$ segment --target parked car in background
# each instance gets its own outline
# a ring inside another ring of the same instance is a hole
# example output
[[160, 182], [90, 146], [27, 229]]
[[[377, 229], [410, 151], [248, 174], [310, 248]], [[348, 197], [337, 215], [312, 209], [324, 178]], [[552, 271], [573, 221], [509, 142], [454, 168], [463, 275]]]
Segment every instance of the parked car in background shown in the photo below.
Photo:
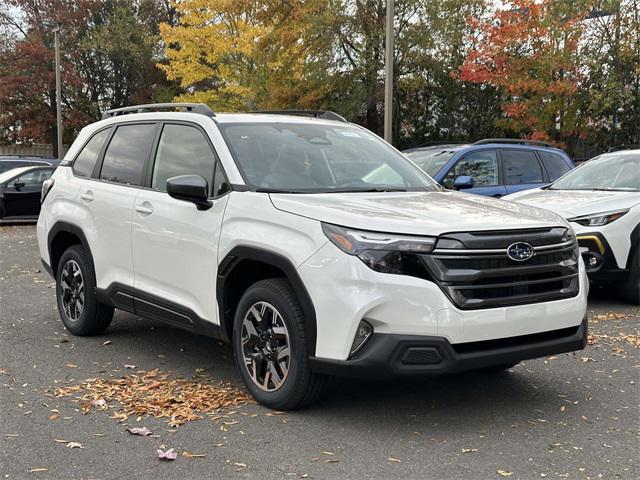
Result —
[[0, 174], [0, 221], [36, 220], [40, 212], [41, 198], [41, 192], [44, 181], [51, 177], [56, 167], [48, 166], [32, 166], [15, 168]]
[[66, 328], [74, 335], [95, 335], [106, 331], [117, 308], [231, 342], [240, 374], [250, 392], [260, 403], [276, 409], [293, 409], [312, 402], [330, 374], [379, 378], [421, 376], [476, 369], [505, 370], [522, 360], [582, 349], [586, 343], [588, 282], [573, 231], [562, 217], [542, 209], [441, 189], [428, 175], [377, 136], [331, 112], [272, 114], [216, 114], [202, 104], [160, 104], [128, 107], [107, 112], [101, 121], [84, 128], [43, 190], [43, 210], [36, 227], [43, 266], [55, 277], [59, 314]]
[[518, 191], [540, 187], [554, 181], [576, 166], [564, 151], [542, 142], [512, 139], [486, 139], [470, 144], [448, 144], [428, 145], [403, 151], [409, 158], [445, 188], [461, 190], [471, 193], [495, 197], [501, 197]]
[[50, 157], [45, 157], [22, 155], [0, 155], [0, 174], [15, 168], [30, 166], [56, 166], [60, 163], [58, 159]]
[[635, 304], [640, 305], [640, 149], [626, 151], [619, 150], [596, 157], [584, 163], [548, 187], [514, 194], [504, 198], [548, 209], [560, 214], [570, 221], [576, 233], [590, 279], [602, 282], [615, 282], [623, 296]]

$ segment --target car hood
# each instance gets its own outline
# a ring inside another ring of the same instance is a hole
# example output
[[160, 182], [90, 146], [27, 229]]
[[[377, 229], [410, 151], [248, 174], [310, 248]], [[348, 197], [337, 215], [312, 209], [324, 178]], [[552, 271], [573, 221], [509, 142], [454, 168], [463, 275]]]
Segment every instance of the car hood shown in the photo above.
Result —
[[529, 205], [547, 209], [555, 212], [566, 218], [570, 218], [585, 215], [630, 208], [640, 203], [640, 192], [634, 192], [583, 190], [560, 190], [536, 189], [529, 190], [504, 197], [506, 199]]
[[365, 230], [423, 235], [439, 235], [443, 233], [455, 231], [474, 231], [546, 227], [552, 225], [568, 225], [562, 218], [551, 212], [529, 206], [466, 193], [445, 191], [435, 192], [294, 194], [269, 194], [276, 209], [330, 223]]

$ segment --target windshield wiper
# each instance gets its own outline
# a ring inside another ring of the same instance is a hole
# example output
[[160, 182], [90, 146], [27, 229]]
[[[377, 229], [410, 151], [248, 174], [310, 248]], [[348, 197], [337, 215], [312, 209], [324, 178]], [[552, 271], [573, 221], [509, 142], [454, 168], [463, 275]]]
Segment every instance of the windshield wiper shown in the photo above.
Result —
[[293, 194], [312, 193], [316, 193], [318, 192], [311, 191], [295, 190], [291, 190], [272, 188], [257, 188], [255, 191], [259, 193], [274, 193]]
[[384, 192], [407, 192], [407, 188], [389, 187], [372, 187], [368, 188], [354, 188], [332, 189], [327, 191], [327, 193], [361, 193]]

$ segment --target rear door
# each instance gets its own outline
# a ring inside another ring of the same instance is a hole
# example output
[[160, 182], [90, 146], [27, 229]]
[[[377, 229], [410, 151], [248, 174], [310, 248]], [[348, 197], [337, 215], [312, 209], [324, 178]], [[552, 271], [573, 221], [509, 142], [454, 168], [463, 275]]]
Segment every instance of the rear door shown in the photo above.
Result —
[[[133, 206], [136, 196], [144, 181], [144, 175], [158, 126], [156, 123], [141, 123], [122, 123], [112, 130], [103, 153], [93, 169], [93, 179], [83, 183], [79, 193], [79, 202], [86, 208], [91, 218], [83, 221], [83, 225], [92, 225], [90, 233], [92, 250], [99, 288], [106, 289], [113, 286], [132, 288], [134, 283], [133, 265], [131, 247]], [[132, 298], [122, 299], [124, 308], [132, 308]]]
[[501, 164], [502, 168], [504, 183], [508, 194], [520, 191], [539, 187], [544, 185], [548, 182], [541, 164], [534, 150], [516, 149], [500, 149]]
[[[147, 188], [138, 191], [135, 202], [133, 218], [133, 259], [135, 274], [135, 307], [139, 314], [189, 327], [201, 319], [219, 324], [216, 299], [217, 259], [218, 241], [229, 189], [228, 183], [213, 146], [204, 130], [195, 123], [181, 122], [165, 122], [162, 127], [147, 175]], [[193, 203], [172, 198], [166, 192], [166, 179], [185, 174], [200, 175], [208, 181], [213, 206], [206, 210], [198, 210]]]
[[483, 150], [476, 150], [466, 154], [452, 166], [443, 179], [442, 184], [447, 188], [453, 188], [454, 181], [459, 176], [469, 176], [473, 178], [474, 182], [474, 188], [463, 190], [465, 192], [495, 197], [500, 197], [506, 194], [506, 189], [500, 182], [500, 173], [497, 153], [495, 149], [485, 149]]

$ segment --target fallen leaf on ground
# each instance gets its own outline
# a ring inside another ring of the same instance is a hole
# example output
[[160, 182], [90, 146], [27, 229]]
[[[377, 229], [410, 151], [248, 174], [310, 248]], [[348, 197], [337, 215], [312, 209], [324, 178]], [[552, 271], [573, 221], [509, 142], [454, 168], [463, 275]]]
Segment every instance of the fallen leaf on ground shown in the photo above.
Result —
[[101, 399], [93, 400], [91, 401], [91, 405], [94, 406], [98, 407], [101, 409], [107, 409], [107, 403], [104, 399], [100, 398]]
[[131, 434], [135, 435], [144, 436], [150, 435], [153, 433], [148, 428], [144, 427], [131, 427], [126, 430]]
[[388, 460], [395, 463], [401, 463], [401, 460], [396, 458], [390, 457], [388, 457]]
[[234, 465], [238, 467], [243, 467], [241, 468], [247, 467], [247, 465], [243, 463], [234, 462]]
[[164, 460], [172, 461], [176, 459], [177, 458], [177, 454], [173, 448], [171, 448], [165, 451], [164, 451], [160, 449], [157, 450], [157, 454], [159, 459]]
[[166, 418], [170, 425], [176, 427], [189, 421], [202, 418], [202, 414], [210, 414], [248, 403], [251, 399], [247, 392], [224, 382], [214, 382], [206, 377], [200, 377], [196, 380], [192, 379], [187, 380], [170, 372], [162, 372], [156, 369], [149, 371], [138, 371], [134, 374], [125, 375], [119, 378], [97, 378], [83, 381], [79, 384], [55, 389], [53, 393], [57, 397], [67, 396], [78, 392], [83, 393], [82, 400], [89, 401], [100, 397], [108, 401], [118, 401], [123, 408], [110, 417], [124, 422], [131, 416], [137, 417], [146, 415], [156, 418]]
[[64, 446], [67, 448], [72, 448], [70, 449], [76, 448], [83, 449], [85, 448], [84, 445], [78, 442], [69, 442]]
[[68, 363], [70, 364], [66, 364], [66, 367], [71, 368], [77, 368], [77, 366], [78, 365], [74, 364]]
[[463, 448], [462, 451], [463, 453], [467, 453], [476, 452], [479, 450], [476, 448]]
[[127, 364], [124, 365], [125, 369], [135, 369], [136, 367], [135, 365]]
[[29, 472], [34, 473], [45, 472], [49, 470], [46, 468], [33, 468], [29, 470]]
[[497, 474], [503, 477], [509, 477], [514, 474], [513, 473], [513, 472], [500, 469], [498, 469], [497, 472]]
[[206, 457], [206, 454], [197, 454], [186, 451], [183, 451], [181, 455], [184, 457], [189, 458], [202, 458]]
[[104, 344], [102, 345], [106, 345], [104, 346], [112, 344], [112, 342], [108, 340], [102, 343]]
[[331, 463], [337, 463], [340, 461], [337, 459], [327, 459], [329, 460], [325, 460], [324, 463], [330, 464]]

